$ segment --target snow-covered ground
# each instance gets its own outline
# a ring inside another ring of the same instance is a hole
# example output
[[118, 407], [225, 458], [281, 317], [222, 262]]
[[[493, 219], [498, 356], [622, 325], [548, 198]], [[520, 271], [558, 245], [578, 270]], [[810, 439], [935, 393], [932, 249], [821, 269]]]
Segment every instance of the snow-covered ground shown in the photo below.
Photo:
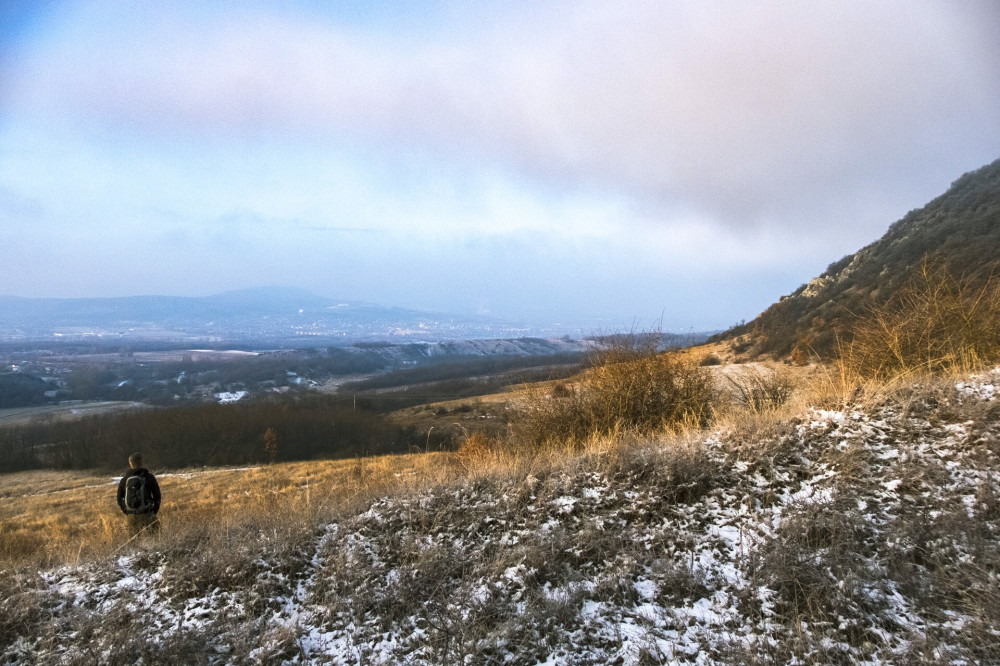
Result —
[[0, 625], [5, 663], [154, 663], [198, 656], [192, 663], [437, 664], [987, 663], [1000, 657], [1000, 462], [1000, 369], [941, 388], [919, 387], [876, 404], [807, 412], [786, 422], [762, 422], [713, 432], [696, 439], [624, 446], [512, 478], [477, 478], [430, 490], [381, 498], [356, 515], [320, 525], [306, 546], [290, 556], [262, 533], [260, 554], [233, 560], [253, 565], [249, 582], [202, 586], [184, 580], [185, 562], [148, 544], [102, 563], [18, 575], [18, 598], [5, 603], [37, 603], [43, 614], [18, 628]]
[[249, 392], [245, 390], [230, 392], [223, 392], [215, 393], [214, 396], [220, 404], [227, 404], [237, 402], [249, 395]]

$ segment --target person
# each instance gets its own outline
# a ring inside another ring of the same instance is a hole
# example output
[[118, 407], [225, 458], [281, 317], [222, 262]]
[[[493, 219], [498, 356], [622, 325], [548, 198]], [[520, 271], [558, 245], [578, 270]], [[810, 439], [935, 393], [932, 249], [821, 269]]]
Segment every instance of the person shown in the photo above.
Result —
[[161, 504], [161, 493], [155, 476], [144, 467], [141, 453], [134, 453], [129, 458], [129, 469], [122, 478], [118, 486], [117, 501], [120, 508], [127, 517], [130, 540], [142, 534], [157, 535], [160, 526], [157, 514]]

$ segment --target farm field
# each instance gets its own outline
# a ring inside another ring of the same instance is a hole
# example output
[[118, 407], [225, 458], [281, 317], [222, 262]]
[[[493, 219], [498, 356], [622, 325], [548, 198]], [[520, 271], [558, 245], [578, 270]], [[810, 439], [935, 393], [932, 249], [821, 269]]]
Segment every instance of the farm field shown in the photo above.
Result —
[[149, 406], [133, 401], [74, 401], [69, 403], [0, 409], [0, 427], [8, 425], [28, 425], [34, 422], [56, 419], [67, 420], [88, 416], [113, 413], [125, 410], [142, 409]]

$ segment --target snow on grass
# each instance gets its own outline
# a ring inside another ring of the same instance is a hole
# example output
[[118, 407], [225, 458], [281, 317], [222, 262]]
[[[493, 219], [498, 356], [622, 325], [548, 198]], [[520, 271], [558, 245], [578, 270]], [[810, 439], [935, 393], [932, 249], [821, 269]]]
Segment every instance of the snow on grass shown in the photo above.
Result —
[[965, 396], [971, 396], [982, 400], [991, 401], [996, 399], [1000, 393], [998, 386], [1000, 383], [1000, 368], [996, 368], [989, 372], [971, 376], [966, 380], [957, 382], [956, 387], [959, 393]]
[[[699, 478], [665, 444], [616, 463], [600, 459], [511, 481], [473, 482], [379, 499], [351, 518], [320, 526], [297, 566], [264, 551], [255, 563], [257, 575], [246, 584], [200, 590], [179, 586], [175, 563], [151, 543], [109, 565], [94, 564], [42, 572], [37, 593], [44, 596], [54, 629], [21, 632], [2, 648], [6, 664], [30, 659], [52, 664], [84, 654], [87, 640], [112, 655], [116, 645], [98, 639], [111, 631], [99, 618], [126, 611], [141, 616], [155, 648], [176, 650], [179, 639], [196, 642], [209, 663], [228, 663], [240, 650], [255, 662], [309, 664], [657, 664], [719, 664], [739, 662], [980, 663], [1000, 641], [1000, 632], [975, 595], [996, 593], [1000, 517], [995, 418], [971, 418], [962, 409], [995, 402], [1000, 371], [958, 381], [953, 393], [840, 410], [811, 410], [761, 438], [771, 447], [766, 455], [752, 455], [733, 433], [719, 431], [703, 437]], [[969, 591], [963, 600], [939, 595], [953, 583]]]

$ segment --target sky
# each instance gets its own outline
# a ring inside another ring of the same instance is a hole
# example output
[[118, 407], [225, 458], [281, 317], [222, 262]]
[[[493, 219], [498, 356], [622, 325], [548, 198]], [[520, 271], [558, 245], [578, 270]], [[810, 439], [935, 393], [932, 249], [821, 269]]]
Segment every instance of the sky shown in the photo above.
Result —
[[508, 319], [686, 331], [724, 328], [755, 315], [838, 259], [881, 237], [891, 223], [945, 191], [958, 176], [1000, 158], [1000, 6], [988, 0], [704, 1], [589, 1], [188, 2], [0, 1], [0, 294], [39, 297], [203, 295], [262, 285], [292, 285], [332, 298]]

